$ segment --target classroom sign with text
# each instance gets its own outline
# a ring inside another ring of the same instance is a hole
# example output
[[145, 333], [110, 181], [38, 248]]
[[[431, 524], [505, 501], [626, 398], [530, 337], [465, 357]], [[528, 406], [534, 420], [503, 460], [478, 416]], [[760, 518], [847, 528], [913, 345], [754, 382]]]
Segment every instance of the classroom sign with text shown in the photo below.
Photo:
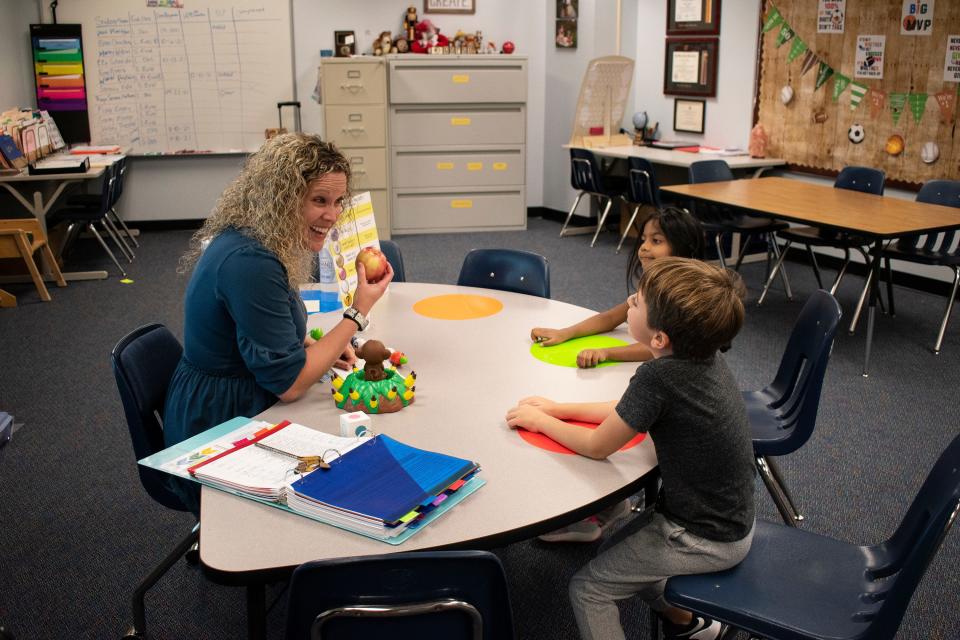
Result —
[[858, 35], [854, 77], [859, 78], [866, 78], [883, 79], [885, 40], [885, 35]]
[[947, 40], [944, 68], [944, 81], [951, 82], [960, 82], [960, 35], [948, 35]]
[[933, 28], [934, 0], [928, 0], [924, 1], [916, 0], [904, 0], [902, 7], [900, 27], [900, 31], [901, 35], [919, 35], [928, 36], [932, 34]]
[[844, 33], [845, 0], [819, 0], [818, 6], [817, 29], [818, 33]]

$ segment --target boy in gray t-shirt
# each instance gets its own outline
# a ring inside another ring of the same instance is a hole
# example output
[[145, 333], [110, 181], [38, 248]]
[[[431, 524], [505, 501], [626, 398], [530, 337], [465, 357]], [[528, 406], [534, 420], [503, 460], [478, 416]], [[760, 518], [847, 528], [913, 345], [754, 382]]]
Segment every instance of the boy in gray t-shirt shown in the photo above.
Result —
[[[631, 533], [602, 553], [573, 577], [570, 587], [571, 600], [582, 638], [603, 640], [624, 638], [615, 601], [638, 594], [663, 617], [666, 638], [713, 640], [724, 634], [724, 625], [669, 605], [663, 598], [664, 584], [670, 576], [718, 571], [734, 566], [746, 556], [752, 540], [754, 517], [754, 474], [752, 446], [744, 404], [734, 378], [717, 350], [735, 337], [743, 323], [743, 285], [735, 274], [692, 259], [661, 258], [645, 269], [636, 295], [630, 297], [627, 323], [633, 338], [649, 347], [655, 358], [638, 368], [620, 402], [558, 403], [541, 397], [525, 398], [507, 414], [508, 426], [543, 433], [580, 454], [602, 460], [615, 452], [639, 431], [648, 433], [654, 445], [663, 482], [662, 499], [655, 509], [626, 526]], [[600, 423], [595, 431], [572, 427], [560, 419], [571, 419]]]

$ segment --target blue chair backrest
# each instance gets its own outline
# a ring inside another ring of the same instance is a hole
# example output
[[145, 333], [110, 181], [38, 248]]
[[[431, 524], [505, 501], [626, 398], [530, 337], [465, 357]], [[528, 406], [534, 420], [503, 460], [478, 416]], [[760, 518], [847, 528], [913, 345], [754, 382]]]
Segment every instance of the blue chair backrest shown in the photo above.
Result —
[[602, 175], [597, 159], [591, 151], [584, 149], [570, 148], [571, 164], [571, 184], [574, 189], [591, 193], [600, 194], [605, 194]]
[[101, 185], [101, 189], [100, 200], [98, 205], [100, 214], [105, 214], [113, 204], [113, 196], [117, 182], [117, 162], [105, 168]]
[[116, 179], [111, 201], [111, 206], [115, 205], [122, 194], [125, 178], [128, 168], [127, 156], [124, 156], [115, 163], [114, 162]]
[[841, 308], [836, 299], [826, 291], [817, 289], [805, 303], [791, 333], [774, 381], [763, 390], [764, 394], [772, 398], [771, 407], [777, 410], [783, 420], [782, 429], [793, 431], [788, 437], [777, 443], [769, 453], [773, 455], [784, 455], [797, 449], [809, 439], [815, 425], [823, 381], [833, 342], [841, 317]]
[[520, 250], [500, 249], [474, 249], [467, 254], [462, 265], [457, 284], [463, 286], [481, 287], [526, 294], [550, 298], [550, 285], [549, 264], [545, 257], [535, 253]]
[[[163, 325], [154, 323], [138, 328], [120, 340], [111, 352], [111, 361], [134, 451], [135, 459], [138, 460], [165, 449], [162, 419], [168, 385], [182, 354], [182, 346], [174, 335]], [[159, 503], [169, 508], [182, 511], [188, 510], [176, 493], [169, 489], [168, 474], [137, 465], [142, 485], [150, 496]]]
[[388, 240], [379, 240], [381, 250], [385, 255], [394, 270], [393, 282], [406, 282], [404, 263], [399, 246], [395, 242]]
[[630, 157], [628, 171], [629, 198], [631, 202], [653, 206], [657, 208], [661, 208], [659, 188], [653, 166], [647, 159], [638, 157]]
[[871, 559], [868, 579], [875, 580], [876, 589], [869, 594], [870, 600], [884, 603], [864, 637], [877, 638], [894, 638], [914, 591], [957, 515], [960, 504], [960, 435], [957, 435], [943, 452], [932, 469], [894, 534], [886, 542], [866, 548], [864, 553]]
[[469, 620], [461, 614], [450, 612], [414, 616], [331, 618], [321, 626], [322, 636], [310, 634], [319, 614], [338, 608], [354, 605], [410, 605], [449, 599], [468, 603], [480, 612], [483, 627], [482, 636], [485, 640], [511, 639], [514, 635], [507, 584], [501, 563], [495, 555], [484, 551], [442, 551], [438, 552], [415, 552], [311, 562], [298, 566], [290, 579], [286, 640], [305, 640], [312, 637], [335, 638], [471, 638]]
[[885, 174], [883, 171], [866, 167], [851, 166], [843, 168], [836, 178], [834, 184], [835, 188], [852, 190], [877, 195], [882, 195], [884, 191], [885, 181]]
[[[960, 181], [950, 180], [933, 180], [925, 183], [916, 196], [917, 202], [960, 208]], [[903, 248], [921, 248], [925, 251], [931, 252], [938, 248], [942, 253], [946, 253], [952, 245], [957, 234], [957, 228], [945, 232], [928, 234], [924, 236], [913, 235], [899, 239], [897, 245]], [[925, 238], [921, 246], [920, 242], [921, 238]]]
[[719, 159], [711, 160], [698, 161], [691, 164], [688, 170], [688, 179], [690, 184], [694, 184], [733, 180], [734, 176], [728, 164], [723, 160]]

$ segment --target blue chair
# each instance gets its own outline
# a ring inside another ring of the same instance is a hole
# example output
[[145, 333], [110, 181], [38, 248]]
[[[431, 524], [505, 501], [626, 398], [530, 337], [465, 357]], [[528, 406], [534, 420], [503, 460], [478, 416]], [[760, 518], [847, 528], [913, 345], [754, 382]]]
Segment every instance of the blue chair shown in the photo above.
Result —
[[[771, 250], [779, 262], [780, 256], [779, 249], [773, 238], [773, 233], [789, 228], [787, 223], [765, 218], [735, 212], [724, 206], [708, 205], [704, 203], [695, 203], [694, 213], [700, 220], [706, 232], [713, 235], [715, 247], [722, 268], [727, 268], [721, 237], [725, 234], [739, 233], [742, 240], [734, 269], [739, 270], [751, 240], [759, 235], [766, 240], [768, 263]], [[734, 176], [728, 164], [722, 159], [693, 162], [689, 168], [688, 178], [690, 184], [697, 184], [733, 180]], [[788, 299], [792, 299], [792, 292], [785, 272], [781, 269], [780, 273]]]
[[[149, 324], [135, 330], [120, 340], [111, 352], [111, 361], [133, 447], [134, 457], [138, 460], [165, 449], [162, 420], [167, 388], [182, 353], [182, 347], [176, 337], [161, 324]], [[138, 586], [132, 598], [134, 624], [126, 637], [141, 637], [146, 633], [144, 595], [184, 554], [190, 562], [196, 562], [196, 553], [188, 553], [200, 537], [198, 523]], [[142, 486], [153, 500], [167, 508], [179, 511], [189, 511], [180, 498], [170, 487], [170, 475], [136, 464]]]
[[615, 198], [619, 197], [626, 189], [626, 183], [623, 178], [604, 175], [596, 156], [589, 150], [577, 148], [570, 148], [571, 164], [571, 186], [579, 192], [560, 232], [560, 237], [562, 237], [583, 196], [588, 195], [597, 197], [600, 202], [605, 204], [601, 214], [590, 246], [593, 247], [602, 228]]
[[474, 249], [467, 254], [462, 265], [457, 284], [461, 286], [481, 287], [537, 296], [545, 298], [550, 298], [550, 283], [549, 264], [545, 257], [535, 253], [520, 250], [500, 249]]
[[438, 552], [415, 552], [309, 562], [296, 568], [290, 580], [286, 640], [366, 638], [389, 638], [393, 640], [437, 638], [451, 639], [496, 640], [514, 638], [514, 633], [506, 578], [500, 560], [491, 553], [483, 551], [442, 551]]
[[860, 546], [799, 529], [758, 521], [750, 551], [744, 561], [732, 569], [715, 573], [674, 577], [667, 581], [665, 597], [670, 604], [701, 614], [770, 640], [887, 640], [894, 639], [915, 589], [950, 528], [960, 506], [960, 436], [956, 437], [940, 456], [894, 534], [881, 544]]
[[[844, 232], [816, 227], [797, 227], [777, 232], [777, 237], [786, 241], [778, 260], [770, 274], [758, 302], [758, 306], [763, 302], [771, 282], [782, 265], [787, 252], [794, 243], [803, 244], [807, 250], [819, 288], [824, 288], [819, 267], [812, 247], [828, 247], [844, 250], [844, 262], [829, 290], [831, 294], [835, 294], [850, 263], [850, 249], [858, 251], [863, 257], [866, 264], [870, 264], [868, 253], [871, 240]], [[866, 167], [850, 166], [843, 169], [835, 179], [834, 188], [852, 190], [875, 195], [883, 195], [886, 177], [883, 171]], [[861, 295], [854, 318], [858, 315], [866, 296]], [[865, 294], [870, 286], [870, 276], [864, 289]]]
[[792, 526], [803, 520], [782, 480], [782, 475], [771, 457], [786, 455], [799, 449], [810, 437], [814, 429], [825, 372], [841, 317], [841, 309], [835, 298], [824, 290], [818, 290], [806, 302], [793, 328], [774, 380], [760, 391], [743, 391], [752, 435], [756, 465], [763, 481], [785, 523]]
[[[114, 221], [121, 226], [127, 236], [137, 248], [141, 245], [116, 210], [116, 205], [122, 195], [125, 179], [128, 169], [128, 156], [123, 156], [108, 168], [107, 177], [111, 171], [115, 181], [112, 192], [109, 212], [112, 213]], [[79, 194], [67, 197], [66, 204], [70, 206], [92, 206], [97, 204], [99, 195], [85, 194]]]
[[[950, 267], [954, 273], [952, 288], [933, 350], [934, 354], [939, 354], [955, 301], [960, 281], [960, 244], [956, 249], [950, 250], [959, 231], [955, 229], [946, 232], [917, 236], [909, 236], [901, 238], [884, 249], [881, 254], [885, 261], [887, 276], [887, 290], [891, 316], [895, 315], [895, 309], [893, 295], [891, 259], [895, 259], [925, 265]], [[935, 180], [925, 183], [916, 196], [916, 201], [960, 208], [960, 181]], [[854, 317], [852, 327], [856, 326], [859, 317]], [[868, 290], [865, 286], [863, 297]]]
[[[630, 218], [618, 243], [616, 253], [620, 252], [622, 245], [632, 228], [642, 206], [651, 206], [657, 209], [662, 208], [659, 188], [653, 166], [647, 159], [638, 157], [629, 157], [627, 203], [635, 205]], [[638, 230], [639, 234], [643, 230]]]
[[388, 240], [380, 240], [379, 242], [381, 251], [384, 253], [388, 261], [394, 269], [394, 282], [406, 282], [404, 264], [401, 252], [399, 247], [395, 242]]

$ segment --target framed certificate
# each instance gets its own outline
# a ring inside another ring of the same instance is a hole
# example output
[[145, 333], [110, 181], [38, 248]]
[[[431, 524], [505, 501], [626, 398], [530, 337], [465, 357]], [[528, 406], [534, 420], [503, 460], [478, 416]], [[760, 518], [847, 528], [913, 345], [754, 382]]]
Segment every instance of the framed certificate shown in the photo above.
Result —
[[704, 134], [705, 110], [706, 101], [694, 99], [675, 99], [674, 104], [674, 116], [673, 129], [676, 131]]
[[667, 36], [684, 35], [718, 35], [720, 31], [720, 0], [667, 0], [667, 19], [666, 32]]
[[716, 95], [716, 85], [718, 46], [718, 40], [711, 38], [667, 38], [666, 43], [664, 86], [664, 94], [673, 95], [712, 97]]

